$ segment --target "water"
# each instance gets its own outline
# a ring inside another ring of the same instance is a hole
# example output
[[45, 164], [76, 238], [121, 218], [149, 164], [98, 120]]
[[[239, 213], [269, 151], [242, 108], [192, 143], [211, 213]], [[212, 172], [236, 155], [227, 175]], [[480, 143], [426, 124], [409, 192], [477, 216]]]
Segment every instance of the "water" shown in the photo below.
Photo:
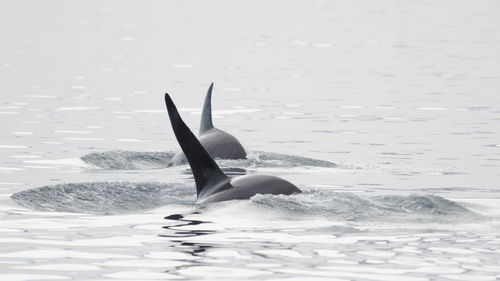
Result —
[[[87, 1], [79, 3], [6, 1], [0, 11], [0, 114], [2, 129], [0, 136], [0, 280], [155, 280], [159, 279], [210, 280], [494, 280], [500, 279], [500, 210], [499, 65], [500, 33], [499, 4], [493, 1], [455, 2], [348, 1], [202, 2], [177, 2]], [[305, 193], [289, 196], [259, 195], [244, 201], [196, 205], [194, 183], [188, 166], [170, 167], [170, 159], [179, 148], [173, 135], [162, 99], [165, 90], [171, 94], [188, 126], [197, 131], [204, 95], [211, 81], [216, 82], [213, 95], [214, 125], [235, 135], [249, 151], [248, 160], [217, 160], [225, 172], [231, 175], [263, 173], [280, 176], [298, 185]]]

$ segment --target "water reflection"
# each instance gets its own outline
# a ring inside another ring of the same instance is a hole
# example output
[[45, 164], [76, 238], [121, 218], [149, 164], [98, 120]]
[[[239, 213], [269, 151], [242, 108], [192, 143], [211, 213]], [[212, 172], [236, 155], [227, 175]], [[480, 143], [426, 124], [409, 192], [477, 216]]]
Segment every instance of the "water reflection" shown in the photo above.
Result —
[[215, 233], [215, 230], [199, 229], [186, 229], [183, 227], [190, 226], [194, 226], [208, 223], [212, 223], [207, 221], [193, 220], [185, 219], [183, 215], [179, 214], [173, 214], [165, 217], [165, 219], [174, 221], [179, 223], [173, 225], [165, 226], [161, 227], [167, 230], [171, 233], [164, 234], [160, 234], [159, 237], [171, 238], [175, 238], [170, 240], [172, 242], [180, 246], [180, 248], [186, 248], [185, 252], [195, 257], [202, 253], [206, 252], [209, 249], [214, 247], [213, 245], [205, 243], [200, 243], [188, 242], [181, 238], [187, 238]]
[[192, 220], [184, 219], [184, 216], [179, 214], [174, 214], [164, 218], [166, 219], [180, 222], [181, 223], [169, 226], [164, 226], [161, 228], [167, 229], [173, 231], [173, 234], [163, 234], [159, 236], [164, 237], [172, 238], [179, 237], [190, 237], [203, 235], [210, 234], [216, 232], [213, 230], [206, 230], [186, 229], [188, 230], [178, 228], [186, 226], [198, 225], [211, 222], [207, 222], [198, 220]]

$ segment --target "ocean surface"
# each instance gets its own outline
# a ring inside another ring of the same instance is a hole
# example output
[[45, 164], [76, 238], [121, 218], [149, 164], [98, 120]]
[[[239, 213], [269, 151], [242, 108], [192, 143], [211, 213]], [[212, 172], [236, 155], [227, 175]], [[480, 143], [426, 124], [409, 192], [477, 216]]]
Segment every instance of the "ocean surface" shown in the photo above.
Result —
[[[430, 280], [500, 280], [500, 16], [499, 1], [67, 1], [6, 1], [0, 13], [0, 280]], [[204, 96], [210, 83], [215, 82], [212, 104], [215, 126], [236, 136], [249, 152], [246, 160], [216, 160], [228, 175], [272, 174], [293, 182], [305, 192], [289, 196], [257, 195], [248, 200], [196, 205], [196, 192], [189, 166], [170, 167], [169, 162], [179, 147], [171, 129], [163, 98], [165, 91], [171, 95], [186, 123], [197, 133]]]

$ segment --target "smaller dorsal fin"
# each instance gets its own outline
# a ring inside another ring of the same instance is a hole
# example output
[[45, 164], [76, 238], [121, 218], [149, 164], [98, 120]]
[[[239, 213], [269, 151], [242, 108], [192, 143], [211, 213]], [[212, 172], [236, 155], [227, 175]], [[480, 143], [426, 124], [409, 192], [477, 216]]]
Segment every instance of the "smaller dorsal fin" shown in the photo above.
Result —
[[219, 167], [192, 132], [183, 121], [178, 112], [175, 105], [168, 94], [165, 94], [165, 100], [172, 127], [175, 135], [189, 163], [196, 183], [197, 195], [207, 186], [207, 183], [220, 181], [228, 178], [220, 169]]
[[200, 135], [209, 130], [213, 128], [214, 128], [212, 121], [212, 117], [211, 102], [212, 91], [214, 83], [212, 82], [210, 85], [206, 95], [202, 111], [202, 113], [199, 132]]

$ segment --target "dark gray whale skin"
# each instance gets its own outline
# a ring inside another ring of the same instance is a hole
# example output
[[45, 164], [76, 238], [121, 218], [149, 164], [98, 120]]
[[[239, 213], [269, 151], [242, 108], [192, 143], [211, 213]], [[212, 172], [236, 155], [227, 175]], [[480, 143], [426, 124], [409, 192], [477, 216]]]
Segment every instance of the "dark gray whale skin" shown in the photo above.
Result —
[[167, 109], [175, 136], [185, 155], [190, 166], [195, 180], [197, 192], [197, 203], [201, 204], [222, 201], [248, 199], [257, 194], [262, 194], [289, 195], [295, 193], [301, 193], [301, 190], [291, 183], [278, 177], [267, 175], [247, 175], [231, 178], [224, 174], [212, 157], [183, 121], [178, 112], [175, 105], [168, 94], [165, 94], [165, 100]]
[[[247, 153], [239, 141], [235, 137], [228, 133], [214, 127], [212, 122], [211, 99], [213, 87], [213, 83], [211, 83], [206, 95], [202, 112], [201, 122], [200, 120], [199, 140], [202, 145], [213, 158], [230, 159], [246, 159]], [[188, 162], [183, 152], [181, 151], [174, 156], [172, 160], [172, 165], [176, 166], [185, 164]]]

